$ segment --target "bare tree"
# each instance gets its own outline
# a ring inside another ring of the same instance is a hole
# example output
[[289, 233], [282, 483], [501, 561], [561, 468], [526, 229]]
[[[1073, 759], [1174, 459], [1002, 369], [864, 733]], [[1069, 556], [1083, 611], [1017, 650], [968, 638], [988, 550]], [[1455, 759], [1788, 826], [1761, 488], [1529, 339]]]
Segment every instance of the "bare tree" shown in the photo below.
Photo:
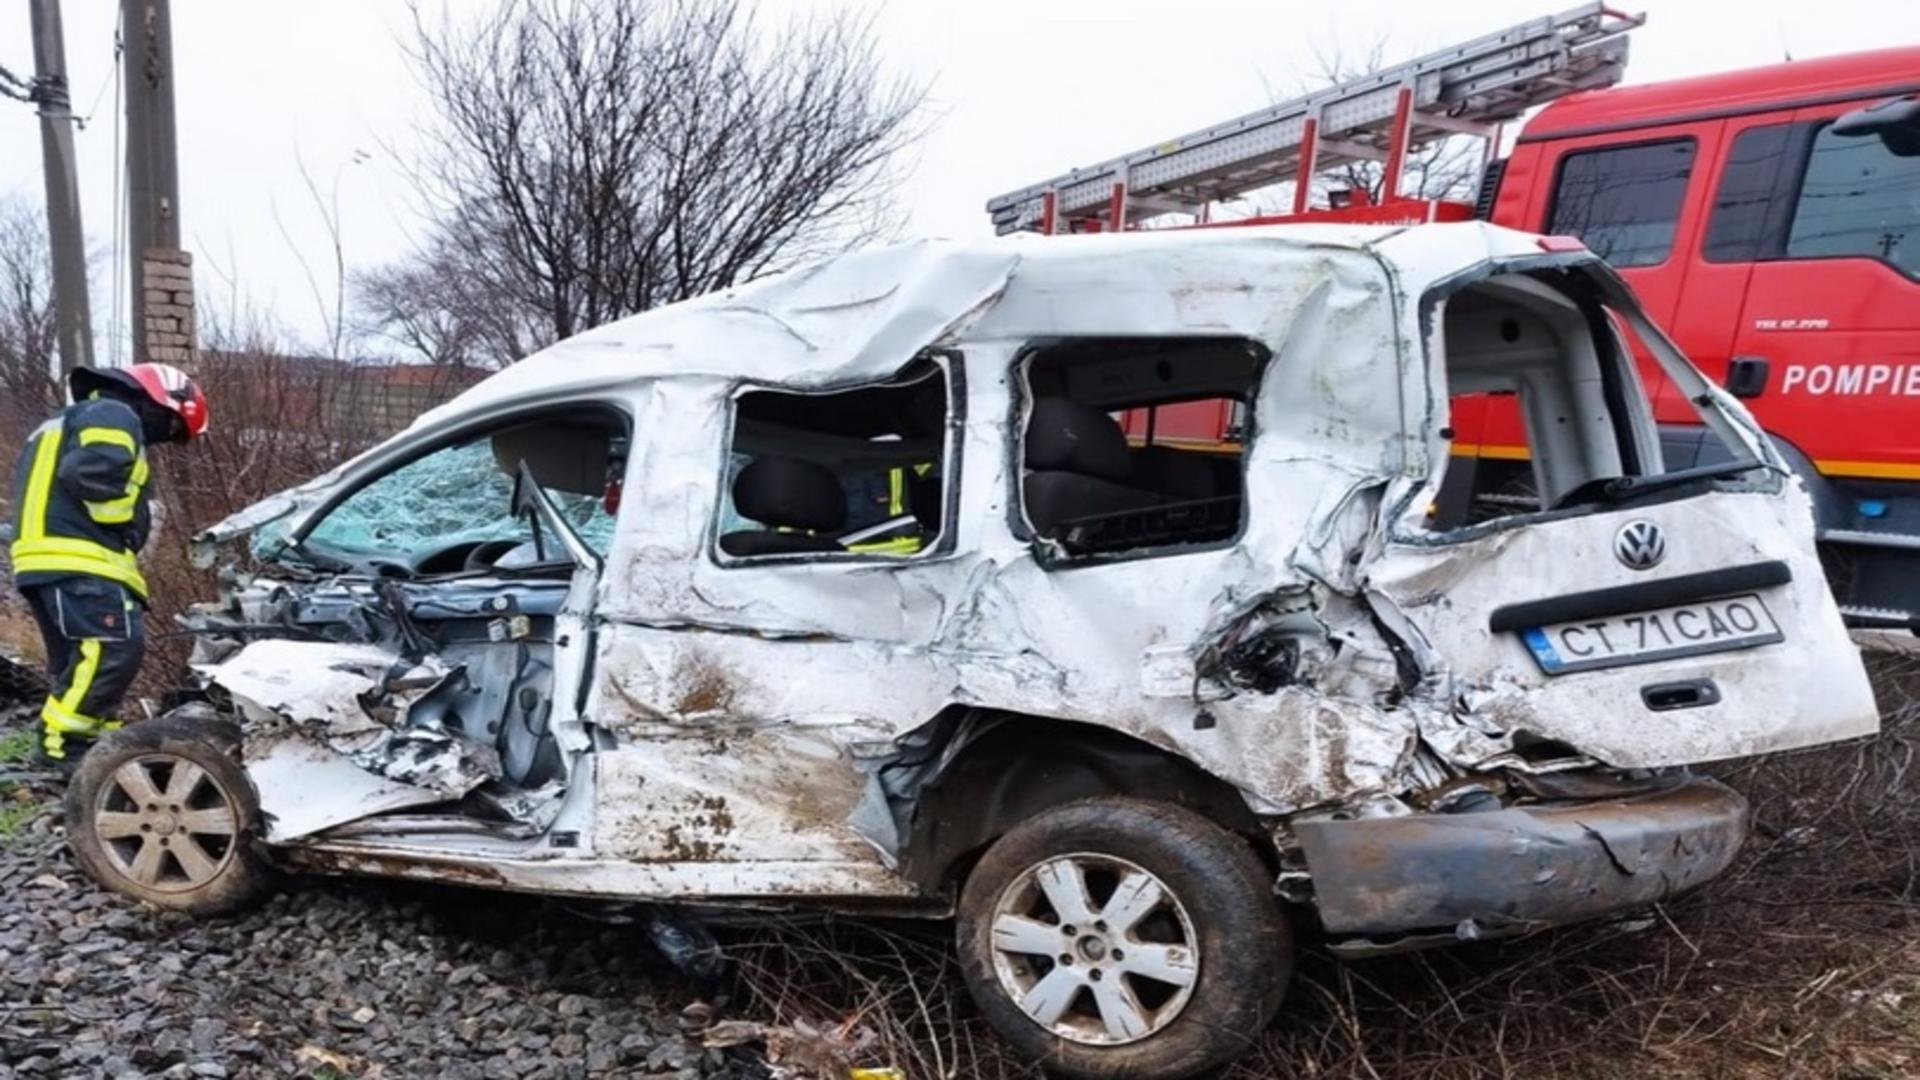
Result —
[[51, 254], [40, 209], [17, 196], [0, 197], [0, 397], [8, 407], [0, 422], [0, 427], [16, 428], [58, 401], [55, 356], [55, 327], [52, 296]]
[[512, 361], [526, 349], [619, 317], [733, 284], [866, 239], [894, 188], [893, 162], [918, 137], [914, 122], [925, 88], [881, 73], [869, 17], [841, 15], [802, 18], [769, 34], [740, 0], [511, 0], [495, 13], [472, 22], [415, 11], [412, 56], [437, 113], [421, 133], [428, 158], [418, 178], [438, 221], [413, 260], [359, 277], [356, 295], [380, 331], [435, 360]]
[[[1400, 194], [1419, 199], [1461, 199], [1473, 197], [1484, 161], [1484, 141], [1474, 136], [1448, 136], [1409, 151], [1404, 162]], [[1381, 36], [1355, 56], [1337, 45], [1315, 49], [1318, 87], [1358, 79], [1390, 66], [1386, 58], [1389, 40]], [[1321, 178], [1328, 187], [1365, 192], [1371, 201], [1378, 202], [1387, 194], [1384, 190], [1384, 164], [1371, 161], [1351, 161]]]
[[445, 214], [421, 249], [407, 260], [356, 274], [353, 284], [360, 309], [370, 315], [359, 329], [380, 336], [431, 363], [452, 366], [497, 366], [520, 358], [551, 338], [551, 321], [536, 303], [523, 302], [512, 262], [487, 256], [504, 248], [509, 239], [488, 233], [475, 218], [457, 207]]
[[[1418, 199], [1470, 199], [1475, 195], [1488, 150], [1479, 137], [1460, 135], [1437, 139], [1411, 151], [1404, 161], [1399, 195]], [[1336, 44], [1315, 48], [1315, 70], [1289, 93], [1277, 93], [1269, 86], [1269, 97], [1276, 101], [1371, 75], [1391, 65], [1387, 58], [1389, 39], [1380, 37], [1358, 53]], [[1358, 159], [1321, 172], [1315, 178], [1315, 193], [1323, 206], [1332, 191], [1364, 192], [1370, 202], [1380, 202], [1385, 195], [1383, 163]], [[1290, 182], [1255, 194], [1248, 209], [1254, 213], [1278, 213], [1290, 208], [1293, 186]]]

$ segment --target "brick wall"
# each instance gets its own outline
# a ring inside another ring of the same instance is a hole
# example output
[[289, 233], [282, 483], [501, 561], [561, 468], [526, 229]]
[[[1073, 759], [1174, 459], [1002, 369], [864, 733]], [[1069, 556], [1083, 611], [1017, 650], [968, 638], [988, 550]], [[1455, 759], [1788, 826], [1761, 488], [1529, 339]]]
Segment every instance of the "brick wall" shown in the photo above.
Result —
[[144, 354], [136, 359], [186, 366], [192, 363], [196, 345], [191, 255], [187, 251], [153, 247], [144, 253], [142, 267]]

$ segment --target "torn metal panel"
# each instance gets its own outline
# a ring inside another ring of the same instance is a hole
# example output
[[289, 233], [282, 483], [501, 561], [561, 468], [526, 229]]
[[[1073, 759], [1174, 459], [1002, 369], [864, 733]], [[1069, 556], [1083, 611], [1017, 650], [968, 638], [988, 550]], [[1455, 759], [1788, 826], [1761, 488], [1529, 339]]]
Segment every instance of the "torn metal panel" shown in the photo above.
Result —
[[258, 792], [269, 843], [282, 843], [308, 836], [339, 825], [376, 815], [444, 802], [439, 792], [379, 777], [322, 743], [289, 732], [277, 736], [250, 737], [245, 743], [248, 775]]
[[[1039, 564], [1027, 544], [1006, 533], [1005, 449], [1015, 423], [1011, 342], [1048, 319], [1070, 331], [1077, 312], [1109, 330], [1147, 332], [1159, 315], [1146, 298], [1185, 288], [1180, 305], [1204, 307], [1207, 328], [1246, 332], [1278, 343], [1259, 400], [1346, 393], [1358, 372], [1392, 349], [1392, 313], [1378, 302], [1388, 280], [1364, 252], [1274, 249], [1209, 252], [1217, 279], [1242, 282], [1231, 288], [1199, 284], [1203, 261], [1142, 262], [1138, 278], [1080, 259], [1023, 261], [1001, 300], [965, 328], [991, 340], [962, 346], [969, 361], [955, 556], [884, 565], [829, 562], [720, 566], [704, 555], [717, 500], [712, 466], [724, 453], [727, 402], [692, 380], [649, 383], [635, 390], [636, 429], [654, 432], [627, 490], [649, 528], [614, 545], [602, 598], [601, 723], [615, 731], [660, 717], [693, 723], [698, 713], [681, 707], [716, 670], [728, 688], [727, 715], [756, 725], [866, 721], [897, 737], [951, 705], [977, 705], [1111, 726], [1193, 760], [1240, 787], [1262, 808], [1275, 812], [1397, 786], [1415, 740], [1414, 720], [1379, 707], [1371, 688], [1355, 703], [1315, 677], [1287, 693], [1224, 692], [1195, 679], [1194, 660], [1222, 630], [1235, 604], [1310, 584], [1286, 559], [1308, 529], [1317, 504], [1290, 498], [1251, 498], [1245, 535], [1230, 547], [1171, 558], [1115, 563], [1096, 572], [1057, 573]], [[1346, 486], [1383, 465], [1379, 426], [1397, 423], [1397, 398], [1356, 419], [1337, 448], [1276, 405], [1273, 438], [1250, 449], [1249, 477], [1275, 467]], [[1393, 676], [1391, 656], [1360, 611], [1348, 604], [1349, 642], [1339, 682]], [[1098, 307], [1075, 306], [1095, 272], [1106, 281]], [[1370, 334], [1351, 332], [1371, 318]]]
[[[260, 789], [262, 811], [277, 821], [273, 831], [279, 839], [381, 810], [456, 799], [502, 774], [495, 750], [435, 724], [413, 727], [407, 714], [411, 704], [429, 696], [455, 674], [433, 661], [412, 668], [400, 663], [394, 652], [377, 646], [282, 640], [254, 641], [227, 660], [199, 670], [209, 683], [227, 692], [248, 723], [242, 754]], [[330, 764], [338, 759], [362, 774], [357, 782], [339, 782], [336, 797], [315, 798], [305, 784], [270, 784], [264, 779], [317, 762]]]
[[[1797, 566], [1793, 581], [1765, 601], [1779, 625], [1797, 627], [1790, 648], [1726, 652], [1583, 672], [1577, 677], [1544, 673], [1519, 633], [1492, 631], [1489, 614], [1505, 604], [1546, 599], [1568, 591], [1566, 567], [1580, 567], [1582, 586], [1629, 586], [1646, 576], [1621, 564], [1612, 549], [1616, 528], [1578, 517], [1537, 523], [1454, 545], [1396, 543], [1371, 568], [1372, 582], [1444, 663], [1451, 676], [1449, 708], [1423, 716], [1422, 735], [1451, 759], [1470, 767], [1511, 749], [1516, 732], [1567, 743], [1612, 766], [1631, 767], [1673, 766], [1783, 750], [1863, 735], [1877, 730], [1877, 711], [1864, 678], [1849, 677], [1860, 665], [1814, 556], [1812, 530], [1791, 527], [1796, 516], [1808, 513], [1803, 494], [1790, 490], [1776, 494], [1716, 492], [1634, 509], [1634, 519], [1656, 522], [1670, 538], [1661, 577], [1779, 560]], [[1720, 693], [1716, 703], [1662, 714], [1651, 728], [1642, 689], [1655, 682], [1711, 678]], [[1642, 622], [1628, 626], [1629, 633], [1674, 633]]]

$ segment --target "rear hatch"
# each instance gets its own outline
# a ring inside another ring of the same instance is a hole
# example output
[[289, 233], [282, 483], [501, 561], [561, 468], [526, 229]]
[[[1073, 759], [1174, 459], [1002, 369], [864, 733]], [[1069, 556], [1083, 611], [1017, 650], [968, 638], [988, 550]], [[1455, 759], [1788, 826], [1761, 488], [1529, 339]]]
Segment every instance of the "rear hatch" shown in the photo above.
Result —
[[[1429, 662], [1454, 678], [1453, 708], [1474, 737], [1517, 747], [1545, 739], [1621, 767], [1675, 766], [1818, 744], [1877, 731], [1877, 712], [1864, 670], [1828, 589], [1815, 548], [1811, 506], [1804, 491], [1740, 405], [1706, 382], [1643, 315], [1610, 269], [1581, 254], [1498, 262], [1432, 290], [1421, 311], [1432, 376], [1454, 394], [1484, 394], [1519, 410], [1527, 433], [1527, 493], [1506, 513], [1464, 523], [1438, 521], [1438, 480], [1399, 500], [1391, 539], [1369, 574]], [[1632, 357], [1634, 345], [1694, 401], [1718, 448], [1709, 465], [1669, 472]]]

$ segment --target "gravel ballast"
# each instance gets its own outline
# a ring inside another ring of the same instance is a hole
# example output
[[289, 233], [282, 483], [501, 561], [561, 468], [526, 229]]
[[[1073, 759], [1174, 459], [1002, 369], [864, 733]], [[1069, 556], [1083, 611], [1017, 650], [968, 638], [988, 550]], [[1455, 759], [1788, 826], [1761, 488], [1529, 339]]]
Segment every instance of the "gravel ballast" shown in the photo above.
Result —
[[[606, 925], [540, 900], [461, 889], [335, 879], [296, 880], [262, 907], [235, 917], [202, 921], [146, 908], [94, 886], [67, 854], [59, 816], [59, 785], [16, 764], [0, 764], [0, 1077], [413, 1077], [484, 1078], [618, 1076], [691, 1078], [765, 1075], [742, 1053], [705, 1049], [681, 1013], [695, 998], [635, 925]], [[0, 720], [0, 735], [25, 729], [27, 717], [17, 712]]]

